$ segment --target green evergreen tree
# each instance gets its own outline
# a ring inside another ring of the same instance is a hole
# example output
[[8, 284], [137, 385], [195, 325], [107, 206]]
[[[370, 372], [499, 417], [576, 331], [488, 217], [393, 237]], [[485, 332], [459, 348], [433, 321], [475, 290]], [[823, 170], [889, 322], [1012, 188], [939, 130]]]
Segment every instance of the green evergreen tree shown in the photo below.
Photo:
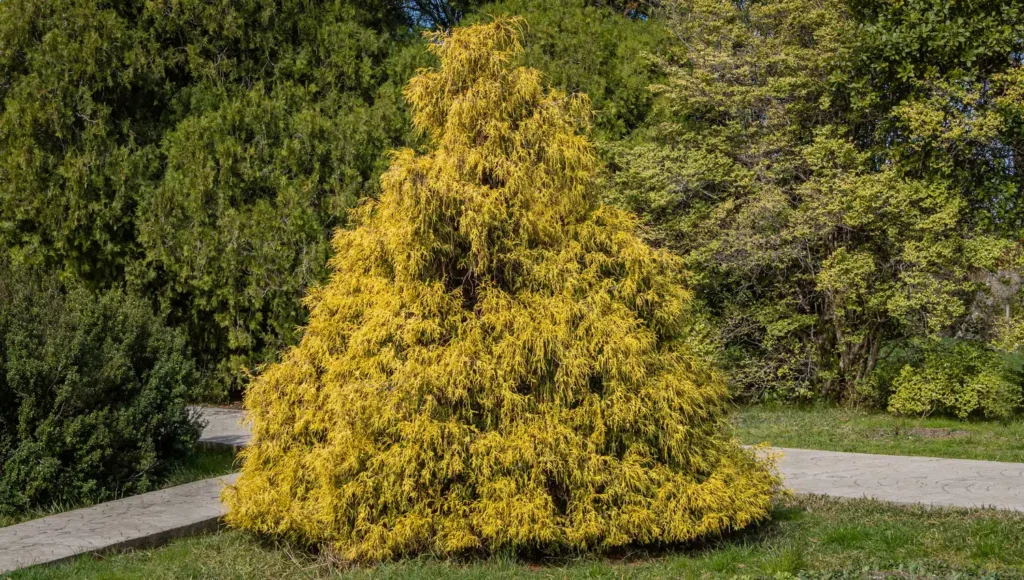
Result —
[[306, 286], [325, 276], [329, 231], [344, 221], [346, 209], [373, 190], [385, 150], [407, 141], [408, 125], [400, 89], [424, 58], [400, 3], [275, 1], [96, 2], [92, 0], [0, 1], [0, 197], [0, 250], [39, 268], [55, 269], [94, 288], [126, 287], [145, 297], [176, 326], [184, 326], [204, 369], [222, 389], [236, 385], [242, 369], [271, 359], [304, 320], [300, 300]]

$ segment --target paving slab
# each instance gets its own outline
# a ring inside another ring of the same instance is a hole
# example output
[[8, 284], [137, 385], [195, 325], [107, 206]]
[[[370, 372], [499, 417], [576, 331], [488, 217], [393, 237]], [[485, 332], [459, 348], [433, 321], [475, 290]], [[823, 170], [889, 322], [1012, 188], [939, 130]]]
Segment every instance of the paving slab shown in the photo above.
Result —
[[986, 461], [849, 453], [796, 449], [777, 449], [783, 454], [779, 466], [786, 486], [795, 492], [852, 498], [864, 497], [892, 502], [975, 508], [987, 507], [1010, 510], [1024, 511], [1024, 464]]
[[237, 448], [246, 446], [251, 438], [251, 423], [247, 420], [244, 411], [234, 409], [205, 407], [195, 407], [205, 424], [200, 443], [211, 445], [223, 445]]
[[232, 474], [143, 494], [29, 521], [0, 529], [0, 574], [33, 565], [58, 562], [82, 554], [136, 547], [148, 547], [176, 538], [216, 528], [227, 509], [218, 499], [223, 487], [234, 482], [238, 474]]

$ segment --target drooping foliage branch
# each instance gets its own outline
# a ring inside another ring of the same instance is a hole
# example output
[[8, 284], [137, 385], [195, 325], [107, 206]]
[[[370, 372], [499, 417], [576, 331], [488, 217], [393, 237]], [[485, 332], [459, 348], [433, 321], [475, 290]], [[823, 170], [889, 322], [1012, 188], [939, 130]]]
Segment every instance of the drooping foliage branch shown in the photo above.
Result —
[[517, 66], [522, 21], [503, 19], [432, 36], [429, 45], [441, 64], [414, 77], [406, 91], [415, 125], [430, 141], [425, 153], [403, 148], [392, 156], [379, 200], [362, 205], [354, 214], [355, 227], [335, 234], [331, 279], [309, 295], [310, 320], [300, 343], [250, 385], [245, 402], [253, 417], [254, 441], [244, 452], [243, 474], [227, 495], [232, 525], [306, 544], [329, 544], [346, 560], [375, 561], [423, 552], [457, 554], [469, 551], [538, 550], [545, 553], [684, 542], [743, 527], [767, 515], [776, 481], [764, 464], [729, 438], [724, 419], [725, 383], [695, 343], [681, 260], [666, 251], [651, 249], [634, 234], [635, 218], [598, 202], [598, 158], [586, 134], [591, 114], [588, 98], [546, 88], [538, 70]]

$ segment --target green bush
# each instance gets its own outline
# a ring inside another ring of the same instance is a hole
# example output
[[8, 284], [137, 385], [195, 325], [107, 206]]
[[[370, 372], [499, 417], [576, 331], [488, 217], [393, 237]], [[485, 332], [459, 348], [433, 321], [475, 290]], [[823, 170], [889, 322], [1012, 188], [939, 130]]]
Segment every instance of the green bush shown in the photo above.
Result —
[[888, 407], [890, 412], [907, 415], [951, 414], [963, 419], [975, 415], [982, 415], [987, 418], [1006, 418], [1015, 412], [1022, 402], [1022, 387], [1005, 366], [998, 353], [968, 341], [957, 341], [951, 344], [944, 343], [925, 352], [922, 363], [905, 365], [893, 381], [893, 391]]
[[5, 0], [0, 3], [0, 189], [0, 253], [8, 253], [95, 289], [124, 287], [154, 303], [170, 325], [184, 329], [200, 367], [209, 379], [208, 399], [240, 389], [241, 369], [260, 365], [293, 340], [295, 328], [305, 323], [301, 300], [305, 287], [325, 277], [329, 232], [344, 222], [345, 210], [374, 189], [384, 152], [405, 142], [408, 126], [400, 91], [425, 54], [396, 2], [306, 2], [299, 0], [183, 0], [169, 3], [132, 0], [114, 3], [89, 0]]
[[198, 378], [183, 335], [165, 328], [147, 305], [116, 290], [96, 296], [82, 288], [65, 291], [54, 278], [41, 279], [0, 265], [0, 486], [0, 514], [48, 504], [103, 500], [121, 494], [150, 490], [171, 462], [189, 453], [200, 432], [196, 416], [185, 405]]

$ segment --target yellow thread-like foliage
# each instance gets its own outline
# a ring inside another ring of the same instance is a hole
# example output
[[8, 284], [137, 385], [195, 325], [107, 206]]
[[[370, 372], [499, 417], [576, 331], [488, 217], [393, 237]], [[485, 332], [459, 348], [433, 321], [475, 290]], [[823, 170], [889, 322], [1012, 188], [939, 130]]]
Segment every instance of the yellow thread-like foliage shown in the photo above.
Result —
[[355, 228], [336, 233], [331, 281], [309, 294], [310, 320], [301, 343], [254, 381], [245, 399], [255, 427], [238, 484], [226, 491], [231, 525], [305, 544], [326, 544], [347, 560], [370, 562], [426, 551], [441, 554], [516, 549], [556, 552], [687, 541], [742, 527], [767, 516], [778, 480], [766, 466], [728, 437], [723, 418], [724, 382], [685, 342], [688, 303], [679, 260], [638, 240], [633, 216], [598, 203], [594, 183], [599, 163], [585, 133], [590, 108], [587, 99], [546, 89], [537, 70], [515, 67], [521, 22], [506, 18], [431, 38], [440, 68], [419, 73], [406, 90], [417, 127], [431, 137], [431, 152], [398, 151], [382, 181], [383, 195], [355, 211]]

